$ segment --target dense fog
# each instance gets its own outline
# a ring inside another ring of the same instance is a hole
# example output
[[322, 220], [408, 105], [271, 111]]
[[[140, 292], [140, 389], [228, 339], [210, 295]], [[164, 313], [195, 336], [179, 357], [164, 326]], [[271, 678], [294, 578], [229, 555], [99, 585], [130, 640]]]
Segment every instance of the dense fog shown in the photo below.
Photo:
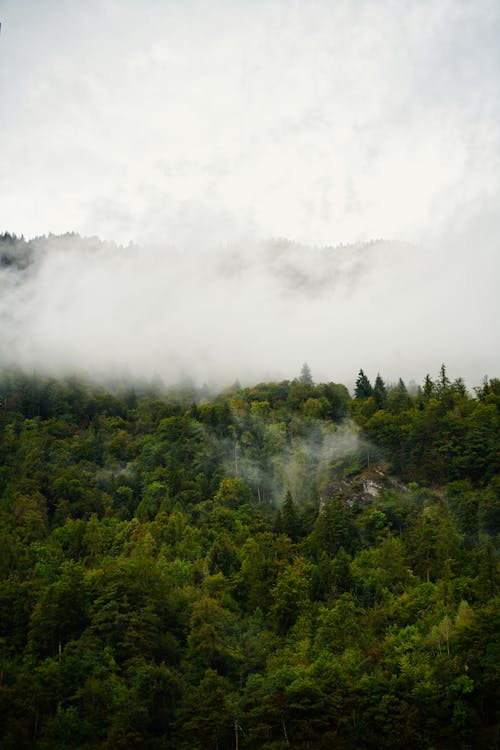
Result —
[[[96, 0], [87, 3], [3, 0], [0, 46], [0, 231], [36, 239], [29, 270], [1, 267], [1, 360], [51, 370], [122, 371], [170, 380], [184, 375], [216, 382], [295, 376], [306, 359], [315, 378], [351, 381], [361, 366], [370, 374], [420, 379], [446, 362], [452, 376], [463, 375], [471, 386], [499, 370], [497, 291], [500, 181], [500, 10], [495, 0], [466, 3], [443, 0], [407, 2], [257, 2], [173, 3]], [[109, 242], [91, 251], [74, 236], [53, 238], [68, 232]]]

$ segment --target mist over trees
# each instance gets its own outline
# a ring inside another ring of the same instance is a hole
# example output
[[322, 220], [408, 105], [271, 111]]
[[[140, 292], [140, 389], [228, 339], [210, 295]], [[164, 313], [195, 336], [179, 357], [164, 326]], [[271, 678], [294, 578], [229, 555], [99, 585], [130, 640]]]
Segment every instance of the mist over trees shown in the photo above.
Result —
[[120, 382], [111, 390], [76, 377], [57, 379], [10, 370], [0, 374], [0, 743], [3, 748], [141, 748], [183, 750], [367, 748], [496, 748], [498, 732], [498, 623], [500, 503], [499, 460], [500, 382], [492, 377], [469, 393], [460, 380], [450, 381], [445, 368], [415, 389], [359, 374], [353, 398], [342, 383], [314, 383], [306, 365], [295, 380], [231, 388], [213, 397], [188, 383], [176, 389]]
[[2, 0], [0, 52], [1, 121], [0, 234], [0, 750], [500, 750], [500, 379], [499, 317], [500, 155], [500, 2], [447, 0], [163, 2], [152, 0], [100, 0], [91, 3]]
[[[349, 384], [361, 362], [372, 378], [383, 367], [387, 381], [424, 377], [446, 359], [451, 372], [464, 374], [469, 388], [498, 367], [497, 352], [485, 343], [495, 336], [487, 330], [496, 317], [476, 306], [468, 314], [481, 316], [481, 337], [465, 335], [466, 326], [455, 323], [463, 314], [463, 292], [447, 289], [446, 316], [442, 316], [443, 289], [432, 288], [424, 249], [400, 242], [377, 241], [331, 247], [306, 246], [286, 240], [237, 242], [213, 245], [201, 238], [195, 248], [178, 247], [168, 240], [125, 246], [71, 233], [26, 239], [5, 233], [0, 236], [0, 365], [18, 366], [55, 376], [80, 372], [91, 378], [161, 379], [169, 385], [187, 377], [216, 390], [238, 379], [245, 384], [296, 377], [298, 361], [305, 361], [318, 382], [335, 377]], [[423, 296], [426, 300], [426, 318], [423, 322], [417, 315]]]

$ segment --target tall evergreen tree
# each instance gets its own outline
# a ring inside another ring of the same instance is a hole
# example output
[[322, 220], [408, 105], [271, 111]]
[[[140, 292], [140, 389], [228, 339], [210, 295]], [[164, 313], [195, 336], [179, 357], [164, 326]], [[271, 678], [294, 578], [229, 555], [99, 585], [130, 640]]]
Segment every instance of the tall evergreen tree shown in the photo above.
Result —
[[299, 520], [296, 505], [289, 490], [287, 491], [282, 511], [282, 524], [283, 532], [289, 536], [293, 541], [297, 540], [299, 533]]
[[318, 551], [324, 551], [331, 557], [335, 556], [341, 547], [348, 548], [352, 538], [351, 534], [352, 530], [348, 520], [348, 515], [344, 503], [338, 498], [330, 498], [325, 504], [315, 524], [314, 535]]
[[441, 399], [446, 396], [449, 392], [450, 386], [451, 384], [446, 372], [446, 368], [443, 362], [440, 369], [439, 379], [438, 379], [436, 388], [438, 397]]
[[355, 389], [355, 398], [359, 400], [364, 400], [370, 397], [373, 393], [373, 389], [371, 384], [369, 380], [362, 369], [360, 369], [356, 382]]
[[308, 364], [305, 361], [302, 366], [301, 371], [299, 378], [299, 382], [309, 385], [313, 385], [313, 380], [310, 368]]
[[387, 399], [387, 392], [385, 384], [379, 373], [377, 375], [373, 390], [373, 395], [378, 408], [381, 409], [385, 406]]
[[435, 393], [435, 384], [428, 373], [425, 377], [423, 388], [423, 395], [426, 400], [430, 399]]

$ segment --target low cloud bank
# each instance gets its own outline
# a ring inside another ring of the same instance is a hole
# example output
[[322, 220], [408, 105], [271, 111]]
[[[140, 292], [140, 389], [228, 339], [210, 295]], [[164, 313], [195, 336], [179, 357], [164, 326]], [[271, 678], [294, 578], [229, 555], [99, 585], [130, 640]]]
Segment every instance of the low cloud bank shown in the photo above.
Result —
[[183, 248], [157, 243], [125, 246], [72, 235], [42, 237], [28, 242], [5, 236], [0, 244], [0, 364], [39, 369], [54, 374], [83, 371], [93, 376], [161, 377], [168, 384], [186, 376], [220, 386], [239, 378], [241, 382], [296, 377], [302, 362], [308, 361], [315, 379], [351, 383], [361, 366], [373, 379], [379, 370], [389, 381], [400, 377], [420, 379], [446, 361], [451, 376], [463, 375], [471, 385], [477, 384], [484, 374], [493, 375], [500, 369], [495, 338], [498, 303], [494, 283], [480, 262], [489, 258], [488, 242], [477, 243], [474, 257], [467, 244], [456, 242], [454, 255], [438, 253], [431, 242], [427, 247], [384, 241], [337, 247], [308, 247], [283, 240], [264, 243], [253, 241]]

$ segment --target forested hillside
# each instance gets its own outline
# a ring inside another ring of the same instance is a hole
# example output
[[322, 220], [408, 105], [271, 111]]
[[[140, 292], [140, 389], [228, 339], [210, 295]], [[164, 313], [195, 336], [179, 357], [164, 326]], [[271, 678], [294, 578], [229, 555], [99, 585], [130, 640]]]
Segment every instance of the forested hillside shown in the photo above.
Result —
[[230, 389], [214, 397], [190, 387], [169, 390], [124, 386], [108, 389], [74, 378], [57, 380], [5, 371], [0, 378], [0, 743], [2, 749], [282, 750], [290, 747], [311, 750], [499, 748], [499, 587], [498, 550], [500, 526], [500, 380], [486, 380], [471, 394], [460, 379], [450, 383], [445, 369], [413, 390], [401, 381], [389, 387], [379, 375], [373, 383], [360, 371], [353, 396], [339, 383], [314, 384], [306, 365], [297, 380]]

